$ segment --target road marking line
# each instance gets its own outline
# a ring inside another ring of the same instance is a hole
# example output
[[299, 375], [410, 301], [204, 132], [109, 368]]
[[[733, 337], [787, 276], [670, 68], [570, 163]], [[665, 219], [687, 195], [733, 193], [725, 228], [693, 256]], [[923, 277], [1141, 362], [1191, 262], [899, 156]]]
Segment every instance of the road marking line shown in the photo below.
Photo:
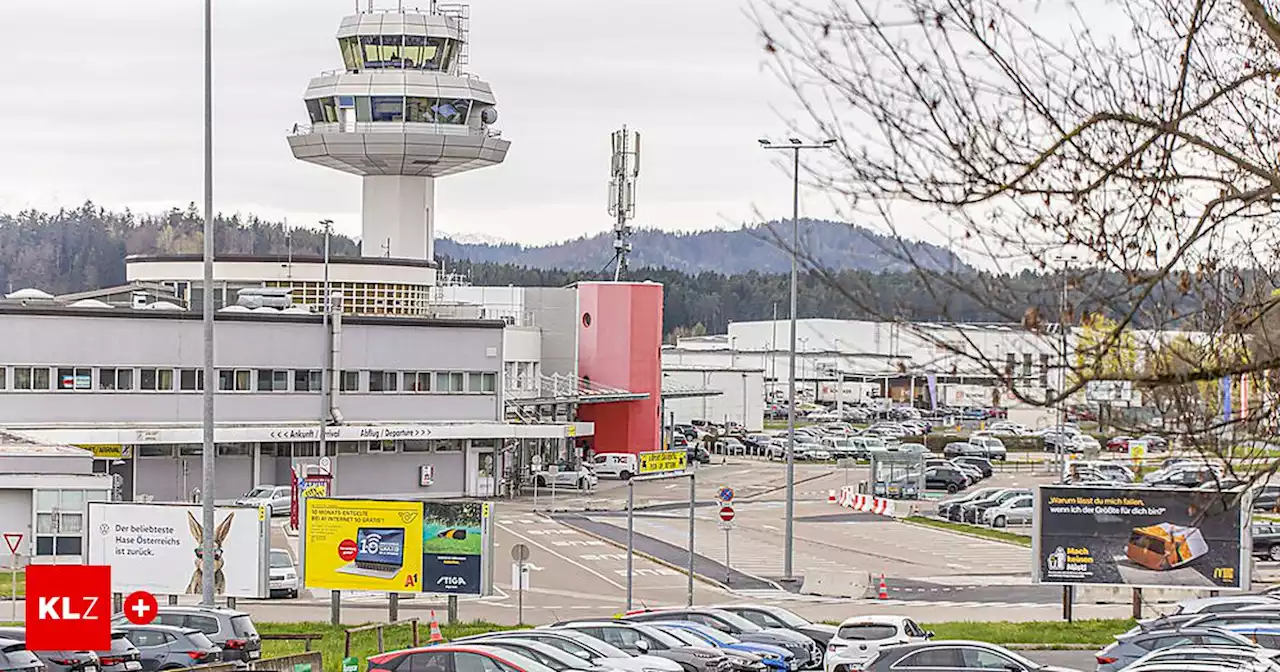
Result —
[[603, 574], [540, 543], [515, 531], [504, 524], [498, 524], [498, 527], [511, 534], [541, 548], [554, 556], [562, 559], [594, 575], [620, 590], [626, 591], [625, 586], [619, 584]]

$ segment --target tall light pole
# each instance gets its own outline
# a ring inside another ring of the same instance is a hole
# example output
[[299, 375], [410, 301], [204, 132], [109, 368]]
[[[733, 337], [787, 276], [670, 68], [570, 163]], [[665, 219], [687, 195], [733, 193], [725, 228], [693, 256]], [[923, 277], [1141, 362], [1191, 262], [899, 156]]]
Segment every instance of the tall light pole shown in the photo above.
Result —
[[201, 546], [202, 580], [202, 605], [214, 606], [215, 554], [214, 535], [215, 531], [214, 424], [214, 390], [217, 383], [214, 367], [214, 333], [213, 268], [214, 246], [213, 175], [212, 36], [212, 0], [204, 0], [205, 33], [204, 38], [204, 150], [203, 297], [203, 338], [204, 344], [203, 377], [202, 464], [201, 504], [203, 524]]
[[836, 139], [828, 139], [818, 143], [809, 144], [791, 137], [787, 144], [773, 143], [767, 139], [760, 139], [759, 143], [765, 150], [785, 150], [793, 153], [793, 203], [790, 286], [790, 328], [787, 449], [786, 456], [786, 513], [784, 567], [784, 581], [793, 581], [794, 529], [794, 474], [796, 375], [796, 345], [798, 250], [799, 186], [800, 155], [803, 150], [830, 149], [835, 145]]
[[1061, 367], [1058, 392], [1059, 396], [1059, 429], [1055, 462], [1057, 463], [1059, 478], [1061, 478], [1066, 447], [1063, 443], [1065, 439], [1065, 428], [1067, 424], [1067, 403], [1065, 392], [1067, 373], [1070, 365], [1069, 358], [1068, 331], [1069, 291], [1068, 280], [1070, 264], [1081, 259], [1075, 255], [1058, 255], [1055, 260], [1062, 265], [1062, 280], [1060, 300], [1060, 314], [1059, 325], [1060, 329]]

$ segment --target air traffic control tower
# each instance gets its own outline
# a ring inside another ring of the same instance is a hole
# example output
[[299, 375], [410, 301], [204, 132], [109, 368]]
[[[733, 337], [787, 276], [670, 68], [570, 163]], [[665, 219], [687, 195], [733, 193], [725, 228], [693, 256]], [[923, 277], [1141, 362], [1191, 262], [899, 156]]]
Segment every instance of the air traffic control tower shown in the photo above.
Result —
[[430, 9], [373, 9], [343, 19], [336, 35], [345, 69], [324, 73], [311, 80], [304, 97], [311, 124], [297, 127], [287, 140], [296, 158], [363, 177], [362, 256], [434, 261], [435, 178], [502, 163], [510, 145], [494, 126], [497, 120], [496, 101], [489, 84], [467, 73], [468, 6], [431, 3]]

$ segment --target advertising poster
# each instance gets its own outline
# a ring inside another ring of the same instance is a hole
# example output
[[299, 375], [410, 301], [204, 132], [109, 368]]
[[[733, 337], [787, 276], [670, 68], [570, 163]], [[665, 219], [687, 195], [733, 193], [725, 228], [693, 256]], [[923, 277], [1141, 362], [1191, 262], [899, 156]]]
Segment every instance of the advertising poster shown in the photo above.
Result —
[[479, 595], [486, 594], [484, 583], [484, 554], [488, 544], [486, 515], [488, 507], [480, 503], [423, 502], [422, 549], [423, 592], [440, 594]]
[[673, 471], [685, 470], [687, 463], [687, 454], [684, 450], [674, 451], [646, 452], [639, 453], [639, 473], [643, 475]]
[[422, 503], [372, 500], [346, 500], [315, 497], [304, 499], [304, 585], [308, 588], [389, 592], [416, 592], [420, 591], [423, 529]]
[[[86, 562], [111, 566], [112, 591], [125, 594], [140, 590], [162, 595], [201, 594], [203, 584], [201, 542], [203, 536], [202, 513], [200, 505], [91, 502], [88, 507]], [[269, 549], [269, 525], [264, 511], [254, 507], [216, 507], [214, 539], [215, 547], [215, 593], [222, 596], [250, 598], [267, 597], [266, 569]]]
[[1033, 544], [1035, 581], [1046, 584], [1077, 584], [1143, 587], [1175, 587], [1248, 590], [1250, 567], [1247, 495], [1242, 490], [1218, 491], [1131, 487], [1041, 486], [1037, 492]]

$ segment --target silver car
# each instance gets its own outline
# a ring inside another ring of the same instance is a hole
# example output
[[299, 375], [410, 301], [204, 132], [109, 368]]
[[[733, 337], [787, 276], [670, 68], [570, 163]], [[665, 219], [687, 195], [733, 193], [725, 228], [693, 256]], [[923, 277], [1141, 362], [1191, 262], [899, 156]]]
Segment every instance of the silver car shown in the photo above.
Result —
[[1034, 500], [1032, 495], [1020, 495], [983, 511], [983, 522], [990, 526], [999, 528], [1014, 524], [1031, 524], [1033, 515]]
[[290, 511], [292, 494], [290, 486], [268, 485], [259, 485], [235, 501], [237, 505], [260, 507], [269, 507], [273, 518], [288, 515]]

